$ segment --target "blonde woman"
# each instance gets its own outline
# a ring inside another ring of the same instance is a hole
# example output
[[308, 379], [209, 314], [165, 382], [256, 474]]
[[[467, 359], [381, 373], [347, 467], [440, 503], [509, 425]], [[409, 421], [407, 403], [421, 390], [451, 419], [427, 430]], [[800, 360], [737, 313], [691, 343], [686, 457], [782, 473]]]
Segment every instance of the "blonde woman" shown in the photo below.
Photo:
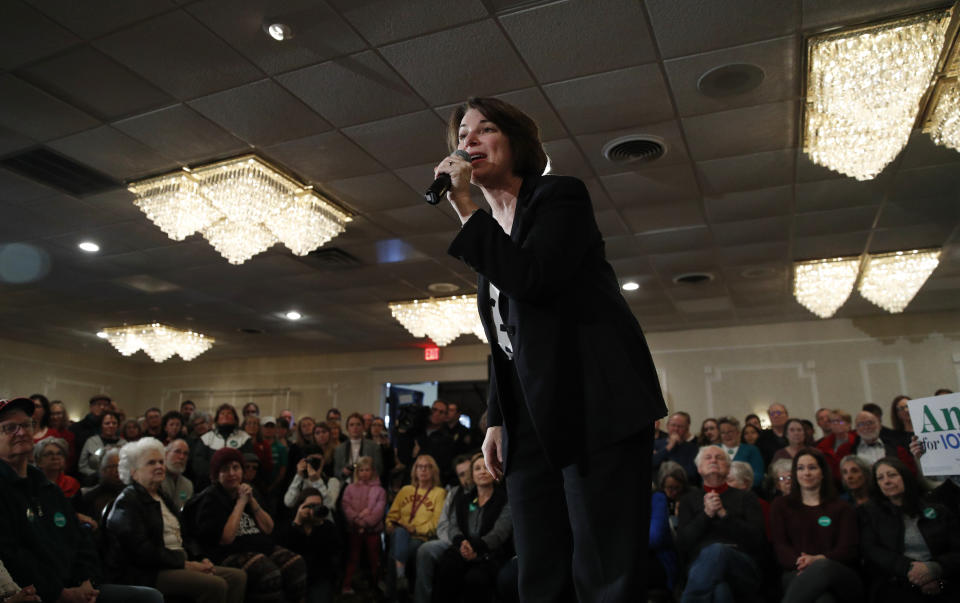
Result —
[[415, 557], [417, 548], [423, 543], [436, 537], [436, 532], [445, 500], [446, 492], [441, 485], [439, 468], [434, 458], [430, 455], [422, 454], [415, 459], [411, 473], [411, 484], [403, 487], [398, 493], [386, 517], [386, 533], [391, 536], [391, 552], [396, 564], [398, 578], [401, 585], [405, 585], [404, 573], [407, 560]]

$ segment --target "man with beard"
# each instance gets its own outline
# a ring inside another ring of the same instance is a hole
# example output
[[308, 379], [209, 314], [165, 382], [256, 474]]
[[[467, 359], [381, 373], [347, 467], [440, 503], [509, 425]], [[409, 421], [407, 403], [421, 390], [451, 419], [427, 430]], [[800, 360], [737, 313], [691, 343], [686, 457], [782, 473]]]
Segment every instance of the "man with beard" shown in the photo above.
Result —
[[186, 501], [190, 499], [194, 492], [193, 483], [183, 475], [189, 458], [189, 447], [185, 440], [179, 438], [170, 442], [165, 448], [164, 464], [166, 471], [165, 477], [160, 490], [182, 511]]

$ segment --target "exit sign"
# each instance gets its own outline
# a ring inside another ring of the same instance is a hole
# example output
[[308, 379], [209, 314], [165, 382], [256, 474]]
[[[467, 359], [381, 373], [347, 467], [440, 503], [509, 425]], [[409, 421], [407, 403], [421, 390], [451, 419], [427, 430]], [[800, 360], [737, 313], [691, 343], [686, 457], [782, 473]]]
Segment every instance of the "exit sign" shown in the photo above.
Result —
[[424, 348], [424, 361], [438, 361], [440, 358], [440, 350], [438, 346], [432, 346]]

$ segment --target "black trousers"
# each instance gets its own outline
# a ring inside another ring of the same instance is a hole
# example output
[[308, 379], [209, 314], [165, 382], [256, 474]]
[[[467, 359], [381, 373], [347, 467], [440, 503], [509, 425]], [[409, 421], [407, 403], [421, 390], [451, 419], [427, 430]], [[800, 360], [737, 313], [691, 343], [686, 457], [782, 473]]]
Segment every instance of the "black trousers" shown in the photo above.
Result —
[[[514, 538], [518, 556], [520, 601], [524, 603], [558, 602], [605, 603], [646, 601], [651, 475], [650, 461], [653, 444], [653, 425], [643, 428], [640, 433], [591, 454], [583, 462], [556, 469], [548, 463], [537, 438], [525, 403], [503, 410], [509, 439], [506, 483], [514, 528]], [[515, 400], [523, 400], [518, 381], [514, 375]], [[598, 408], [587, 412], [604, 412]]]

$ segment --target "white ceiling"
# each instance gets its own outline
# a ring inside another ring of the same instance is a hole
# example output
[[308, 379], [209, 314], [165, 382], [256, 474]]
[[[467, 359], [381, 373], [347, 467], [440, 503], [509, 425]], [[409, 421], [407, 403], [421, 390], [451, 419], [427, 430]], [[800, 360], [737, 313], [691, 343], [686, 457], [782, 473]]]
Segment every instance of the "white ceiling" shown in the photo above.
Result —
[[[471, 95], [496, 95], [516, 104], [538, 119], [555, 172], [576, 175], [588, 183], [611, 261], [622, 280], [637, 280], [642, 288], [625, 294], [645, 330], [655, 331], [816, 319], [791, 298], [791, 260], [944, 245], [944, 261], [906, 312], [960, 309], [960, 154], [937, 146], [917, 131], [905, 151], [875, 181], [857, 182], [813, 164], [799, 151], [804, 35], [946, 3], [917, 0], [717, 0], [597, 0], [593, 1], [427, 0], [137, 0], [4, 0], [0, 32], [0, 160], [39, 147], [47, 148], [116, 179], [118, 186], [103, 193], [75, 197], [0, 168], [0, 244], [24, 243], [46, 255], [49, 272], [26, 283], [0, 282], [0, 331], [3, 337], [63, 348], [111, 353], [93, 334], [103, 326], [159, 321], [208, 333], [223, 343], [206, 357], [391, 349], [420, 344], [391, 318], [386, 302], [427, 296], [430, 283], [448, 282], [472, 293], [475, 276], [444, 252], [458, 225], [448, 207], [427, 207], [420, 196], [445, 150], [442, 124], [452, 105]], [[168, 239], [135, 208], [121, 182], [252, 150], [289, 169], [356, 215], [347, 232], [328, 244], [358, 259], [355, 265], [331, 266], [275, 248], [239, 266], [231, 266], [196, 235], [179, 244]], [[696, 80], [708, 70], [729, 63], [752, 63], [766, 74], [759, 88], [720, 100], [700, 94]], [[650, 165], [610, 164], [599, 153], [605, 142], [627, 134], [651, 134], [666, 140], [668, 154]], [[883, 313], [855, 293], [837, 315], [852, 317]], [[261, 25], [274, 19], [289, 24], [296, 37], [280, 44], [265, 36]], [[674, 284], [676, 274], [709, 271], [716, 279], [698, 286]], [[103, 250], [93, 257], [75, 248], [80, 239], [95, 239]], [[281, 317], [294, 307], [306, 317], [295, 324]]]

